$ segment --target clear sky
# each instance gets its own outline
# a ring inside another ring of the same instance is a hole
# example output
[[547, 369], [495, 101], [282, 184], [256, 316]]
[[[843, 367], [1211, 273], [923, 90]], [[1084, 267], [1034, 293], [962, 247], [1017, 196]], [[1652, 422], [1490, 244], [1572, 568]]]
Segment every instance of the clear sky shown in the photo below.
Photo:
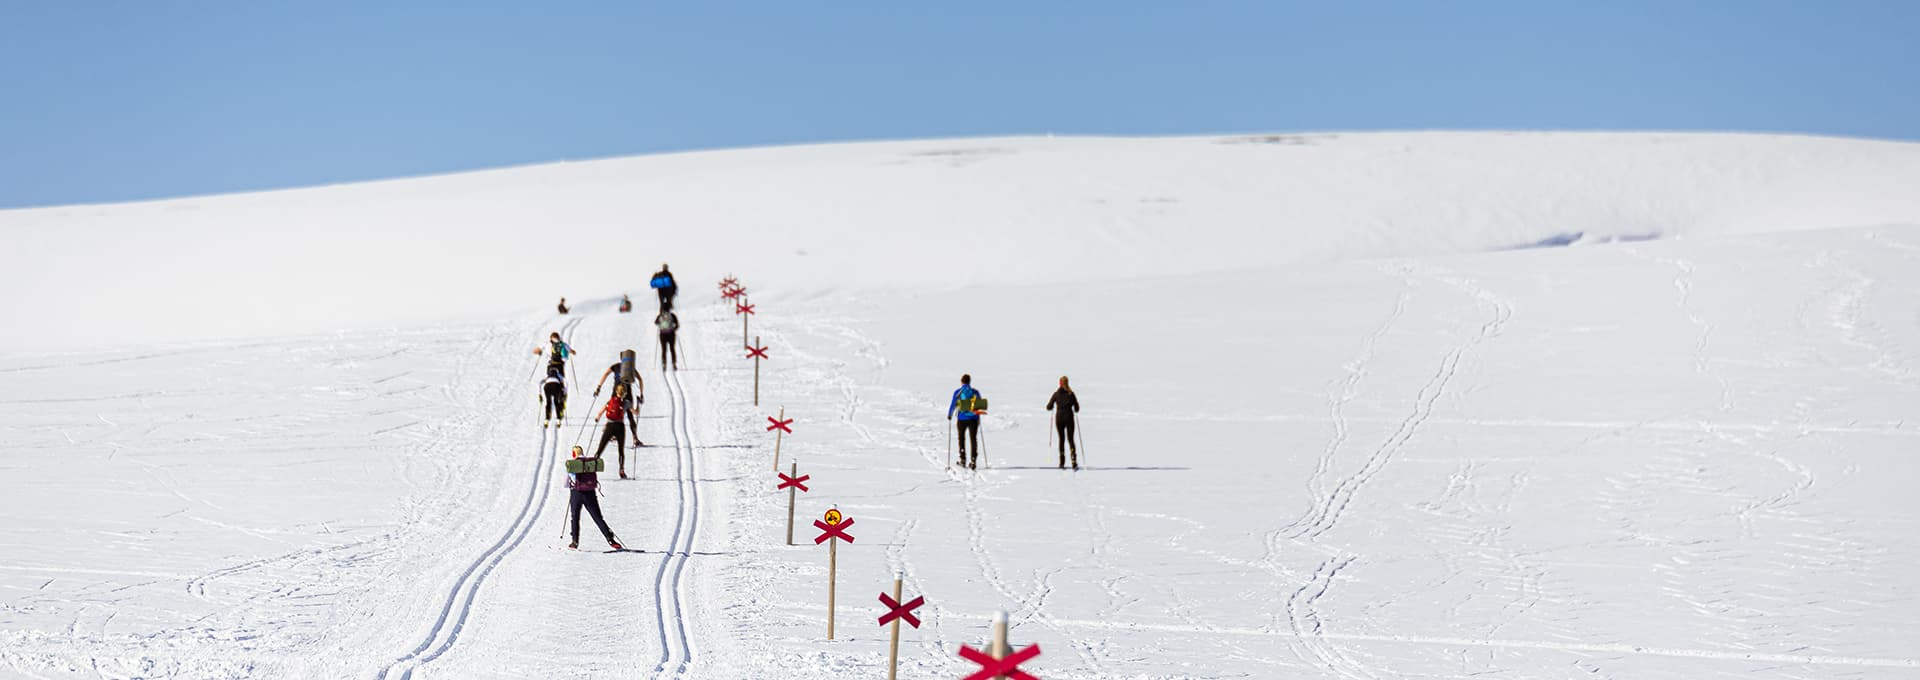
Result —
[[1920, 140], [1920, 1], [1673, 0], [1318, 2], [1110, 1], [544, 3], [540, 2], [10, 2], [0, 3], [0, 207], [128, 200], [353, 181], [549, 161], [689, 149], [863, 139], [1043, 133], [1125, 135], [1395, 129], [1587, 129], [1776, 131]]

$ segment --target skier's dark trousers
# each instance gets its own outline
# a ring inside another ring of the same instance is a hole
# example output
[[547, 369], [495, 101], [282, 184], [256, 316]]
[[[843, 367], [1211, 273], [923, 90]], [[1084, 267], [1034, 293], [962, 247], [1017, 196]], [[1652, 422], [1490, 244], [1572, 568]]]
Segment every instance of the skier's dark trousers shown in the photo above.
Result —
[[665, 309], [656, 316], [655, 323], [658, 330], [662, 367], [665, 371], [669, 366], [669, 357], [671, 354], [671, 367], [677, 371], [677, 346], [676, 337], [679, 324], [676, 314], [669, 309]]
[[[568, 548], [577, 548], [579, 543], [580, 511], [585, 508], [610, 546], [617, 550], [623, 549], [620, 543], [605, 521], [597, 497], [597, 472], [569, 472], [566, 485], [570, 491], [569, 509], [571, 529], [571, 542]], [[572, 450], [573, 459], [581, 459], [582, 447], [575, 446]]]
[[622, 480], [626, 478], [624, 449], [626, 441], [626, 428], [623, 421], [626, 409], [618, 396], [614, 396], [603, 408], [603, 414], [607, 421], [594, 457], [600, 457], [609, 442], [617, 442], [619, 470]]
[[[958, 457], [961, 465], [970, 468], [977, 468], [979, 453], [979, 437], [980, 415], [970, 405], [983, 396], [972, 387], [970, 375], [963, 375], [961, 379], [962, 385], [953, 394], [948, 413], [948, 419], [956, 421], [958, 441]], [[968, 453], [971, 449], [974, 458], [969, 459]]]
[[1046, 409], [1054, 412], [1055, 428], [1060, 440], [1059, 467], [1065, 467], [1067, 463], [1067, 451], [1071, 447], [1073, 455], [1073, 467], [1078, 470], [1077, 453], [1077, 444], [1074, 439], [1076, 430], [1075, 417], [1080, 408], [1077, 397], [1070, 387], [1066, 376], [1061, 376], [1058, 388], [1047, 404]]
[[550, 421], [559, 421], [564, 420], [566, 395], [566, 389], [560, 371], [550, 369], [542, 386], [545, 408], [545, 418]]

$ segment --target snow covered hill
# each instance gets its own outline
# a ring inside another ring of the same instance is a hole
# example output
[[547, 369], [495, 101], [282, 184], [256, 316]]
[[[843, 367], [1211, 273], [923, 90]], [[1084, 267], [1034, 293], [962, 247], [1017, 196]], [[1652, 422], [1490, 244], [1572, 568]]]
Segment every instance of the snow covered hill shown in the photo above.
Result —
[[[834, 145], [620, 159], [262, 194], [0, 213], [6, 351], [0, 369], [0, 677], [882, 678], [887, 651], [875, 596], [898, 571], [928, 603], [902, 643], [902, 678], [964, 676], [958, 646], [983, 643], [992, 612], [1010, 612], [1014, 642], [1044, 648], [1027, 669], [1044, 678], [1745, 678], [1920, 677], [1916, 473], [1920, 371], [1920, 144], [1750, 135], [1412, 133], [1167, 139], [1001, 139]], [[564, 549], [559, 461], [571, 443], [594, 444], [592, 386], [622, 347], [655, 353], [648, 314], [613, 310], [664, 259], [682, 277], [683, 371], [648, 370], [633, 481], [608, 481], [602, 505], [630, 552], [604, 553], [590, 522], [578, 552]], [[566, 427], [539, 427], [533, 347], [560, 331], [582, 351]], [[946, 401], [964, 371], [992, 401], [984, 470], [951, 469]], [[1064, 374], [1084, 402], [1082, 471], [1058, 470], [1043, 403]], [[806, 525], [830, 505], [857, 519], [855, 544], [839, 546], [839, 635], [825, 641], [826, 557]], [[771, 348], [757, 407], [736, 317], [711, 286], [731, 273], [753, 290], [755, 333]], [[779, 455], [811, 478], [791, 547], [766, 416], [796, 419]], [[544, 311], [563, 293], [581, 303], [567, 318]]]
[[22, 330], [0, 340], [0, 351], [111, 348], [139, 343], [285, 335], [445, 320], [476, 321], [553, 305], [559, 296], [606, 296], [641, 287], [645, 275], [667, 259], [691, 272], [750, 271], [763, 286], [787, 290], [1064, 282], [1248, 269], [1343, 258], [1469, 253], [1578, 239], [1589, 241], [1920, 223], [1920, 144], [1825, 138], [1744, 135], [1540, 133], [1372, 133], [1176, 138], [1001, 138], [849, 144], [643, 156], [341, 186], [141, 203], [1, 211], [0, 315]]

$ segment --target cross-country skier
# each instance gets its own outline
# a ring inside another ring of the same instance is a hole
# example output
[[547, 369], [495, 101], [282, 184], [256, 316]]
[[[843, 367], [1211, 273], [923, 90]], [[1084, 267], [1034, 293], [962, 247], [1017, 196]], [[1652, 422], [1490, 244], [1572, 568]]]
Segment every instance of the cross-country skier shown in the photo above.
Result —
[[[609, 546], [615, 550], [623, 550], [622, 546], [605, 521], [596, 495], [598, 490], [597, 472], [569, 472], [567, 476], [567, 487], [570, 491], [569, 511], [571, 518], [571, 541], [568, 547], [576, 550], [579, 544], [580, 512], [585, 508], [605, 538]], [[582, 459], [583, 448], [576, 445], [571, 448], [571, 456], [576, 459]]]
[[668, 369], [670, 352], [672, 357], [672, 368], [677, 371], [677, 349], [676, 334], [680, 325], [676, 314], [669, 308], [663, 308], [657, 316], [654, 322], [658, 330], [661, 360], [663, 371]]
[[574, 353], [573, 348], [563, 340], [558, 332], [552, 332], [550, 336], [549, 363], [548, 369], [550, 372], [556, 369], [564, 370], [565, 363]]
[[557, 307], [558, 314], [565, 315], [569, 313], [569, 308], [564, 297], [559, 300]]
[[650, 284], [658, 293], [660, 309], [664, 311], [672, 308], [674, 298], [677, 294], [677, 285], [666, 263], [663, 263], [661, 270], [652, 276]]
[[1059, 467], [1065, 468], [1067, 463], [1067, 451], [1071, 447], [1073, 468], [1078, 471], [1077, 444], [1074, 440], [1076, 425], [1075, 416], [1080, 409], [1077, 397], [1071, 388], [1067, 376], [1062, 376], [1059, 380], [1059, 386], [1046, 405], [1047, 410], [1054, 411], [1054, 426], [1060, 438]]
[[632, 308], [632, 303], [629, 296], [625, 294], [623, 294], [619, 307], [619, 313], [629, 313]]
[[[961, 378], [961, 387], [954, 392], [949, 406], [948, 419], [957, 421], [959, 460], [962, 466], [977, 470], [979, 454], [979, 435], [980, 417], [974, 404], [982, 395], [972, 387], [970, 374], [964, 374]], [[969, 438], [972, 444], [973, 459], [968, 458]]]
[[613, 377], [615, 381], [615, 396], [621, 400], [627, 411], [629, 428], [636, 447], [643, 445], [637, 434], [638, 404], [644, 404], [644, 384], [636, 365], [635, 353], [630, 349], [622, 352], [619, 359], [604, 372], [593, 393], [596, 398], [609, 377]]
[[622, 402], [623, 386], [616, 383], [615, 394], [604, 406], [600, 417], [604, 417], [607, 421], [594, 457], [600, 457], [609, 441], [617, 442], [617, 447], [620, 479], [628, 479], [625, 467], [625, 448], [627, 431], [623, 422], [627, 407]]
[[557, 421], [563, 421], [565, 412], [566, 390], [562, 372], [550, 367], [542, 386], [545, 420], [542, 425], [551, 424], [558, 426]]

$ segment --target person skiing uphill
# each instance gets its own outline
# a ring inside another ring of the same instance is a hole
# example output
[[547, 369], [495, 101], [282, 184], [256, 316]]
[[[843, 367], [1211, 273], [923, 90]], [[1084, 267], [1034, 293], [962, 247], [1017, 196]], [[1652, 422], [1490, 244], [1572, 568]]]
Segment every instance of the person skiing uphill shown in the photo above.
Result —
[[553, 424], [558, 427], [558, 421], [564, 421], [566, 394], [566, 390], [562, 372], [549, 368], [542, 388], [545, 419], [542, 425]]
[[[960, 465], [971, 469], [977, 469], [979, 449], [980, 403], [984, 400], [981, 394], [971, 386], [971, 374], [964, 374], [961, 378], [961, 387], [954, 392], [949, 406], [948, 419], [956, 421]], [[973, 451], [972, 460], [968, 456], [969, 449]]]
[[637, 436], [638, 404], [644, 404], [644, 384], [636, 365], [636, 353], [631, 349], [621, 351], [619, 360], [610, 366], [603, 374], [593, 393], [595, 397], [599, 395], [608, 378], [613, 376], [616, 385], [615, 396], [621, 399], [629, 417], [627, 421], [636, 447], [644, 445]]
[[573, 356], [574, 352], [573, 348], [563, 340], [558, 332], [552, 332], [550, 336], [549, 361], [548, 369], [550, 373], [556, 369], [564, 371], [565, 362]]
[[657, 291], [660, 309], [664, 311], [671, 310], [674, 298], [677, 294], [677, 285], [666, 263], [663, 263], [661, 270], [653, 275], [649, 285]]
[[680, 325], [676, 314], [670, 309], [662, 309], [654, 321], [657, 328], [660, 347], [662, 369], [667, 371], [669, 352], [672, 356], [672, 368], [677, 371], [677, 351], [676, 334]]
[[619, 313], [629, 313], [632, 308], [632, 303], [630, 297], [624, 294], [623, 295], [618, 309]]
[[627, 431], [623, 421], [626, 414], [626, 408], [622, 401], [624, 385], [616, 384], [614, 395], [604, 406], [601, 414], [607, 421], [594, 457], [601, 457], [607, 444], [611, 441], [616, 442], [619, 466], [620, 479], [628, 479], [625, 467], [625, 448]]
[[1078, 470], [1077, 445], [1074, 441], [1076, 426], [1076, 415], [1080, 408], [1077, 397], [1071, 388], [1067, 376], [1062, 376], [1059, 380], [1059, 386], [1046, 405], [1046, 409], [1054, 412], [1054, 425], [1061, 442], [1059, 452], [1060, 458], [1058, 466], [1065, 469], [1067, 462], [1067, 451], [1071, 447], [1073, 469]]
[[[574, 472], [570, 470], [567, 476], [566, 487], [570, 490], [569, 511], [571, 518], [571, 540], [568, 549], [577, 549], [579, 542], [580, 516], [581, 510], [585, 508], [603, 535], [609, 546], [615, 550], [623, 550], [623, 546], [605, 522], [597, 497], [598, 485], [596, 472], [586, 471]], [[582, 458], [583, 448], [577, 445], [571, 448], [571, 457], [576, 460], [594, 460]]]
[[569, 313], [569, 308], [564, 297], [559, 300], [557, 307], [558, 314], [565, 315]]

